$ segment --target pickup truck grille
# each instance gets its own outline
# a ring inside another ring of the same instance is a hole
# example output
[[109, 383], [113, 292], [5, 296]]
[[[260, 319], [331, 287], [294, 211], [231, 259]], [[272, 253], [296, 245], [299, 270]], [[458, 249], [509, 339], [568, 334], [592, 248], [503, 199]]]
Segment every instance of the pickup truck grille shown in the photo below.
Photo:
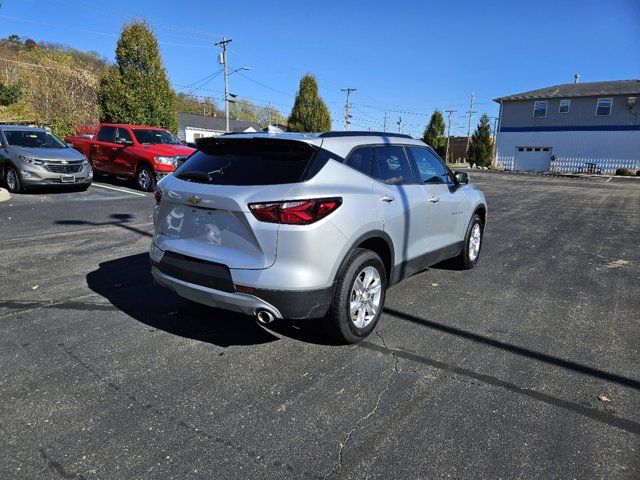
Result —
[[82, 164], [58, 164], [48, 163], [44, 165], [46, 169], [54, 173], [67, 174], [79, 173], [82, 169]]

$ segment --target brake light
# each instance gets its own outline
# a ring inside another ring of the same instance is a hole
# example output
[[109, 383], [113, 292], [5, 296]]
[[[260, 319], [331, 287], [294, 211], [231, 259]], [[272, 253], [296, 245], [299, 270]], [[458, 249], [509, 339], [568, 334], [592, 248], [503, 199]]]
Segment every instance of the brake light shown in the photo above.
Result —
[[156, 205], [159, 205], [161, 201], [162, 197], [162, 191], [158, 188], [157, 187], [154, 191], [154, 194]]
[[293, 201], [258, 203], [249, 204], [249, 208], [253, 215], [260, 221], [272, 223], [299, 225], [304, 225], [311, 224], [325, 217], [334, 211], [342, 204], [342, 198], [324, 198], [322, 199], [298, 200]]

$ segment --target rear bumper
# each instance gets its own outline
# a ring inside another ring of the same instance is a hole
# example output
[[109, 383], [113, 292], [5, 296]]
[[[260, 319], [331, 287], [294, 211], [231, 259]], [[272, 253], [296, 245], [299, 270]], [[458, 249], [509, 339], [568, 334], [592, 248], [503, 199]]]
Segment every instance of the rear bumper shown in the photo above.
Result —
[[234, 311], [253, 316], [260, 310], [267, 310], [271, 312], [275, 318], [282, 319], [283, 315], [278, 308], [255, 296], [242, 293], [221, 291], [180, 280], [163, 273], [156, 267], [152, 265], [152, 275], [157, 283], [174, 291], [181, 297], [209, 306]]
[[242, 284], [243, 292], [237, 291], [231, 272], [226, 266], [208, 262], [168, 252], [163, 255], [155, 255], [158, 250], [152, 245], [151, 258], [152, 274], [157, 283], [171, 289], [184, 298], [210, 306], [239, 312], [249, 315], [256, 315], [259, 310], [268, 310], [277, 318], [298, 319], [323, 317], [330, 307], [333, 296], [333, 286], [310, 290], [274, 290]]

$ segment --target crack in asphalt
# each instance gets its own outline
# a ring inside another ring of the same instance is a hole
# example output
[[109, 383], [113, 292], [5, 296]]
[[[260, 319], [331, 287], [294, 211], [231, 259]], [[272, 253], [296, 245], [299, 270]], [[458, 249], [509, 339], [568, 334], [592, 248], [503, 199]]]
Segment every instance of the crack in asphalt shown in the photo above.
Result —
[[74, 309], [83, 309], [84, 306], [88, 310], [117, 310], [118, 308], [113, 305], [77, 302], [79, 300], [91, 297], [101, 296], [104, 297], [104, 292], [147, 284], [154, 282], [151, 280], [144, 280], [144, 281], [115, 285], [103, 288], [101, 293], [94, 292], [64, 299], [59, 301], [50, 300], [32, 301], [9, 300], [0, 302], [0, 308], [16, 309], [13, 311], [0, 315], [0, 319], [6, 318], [36, 310], [43, 308], [50, 308], [63, 307], [68, 305]]
[[185, 429], [196, 435], [233, 450], [242, 455], [261, 464], [269, 464], [273, 467], [286, 470], [291, 474], [301, 474], [306, 478], [323, 479], [320, 475], [299, 469], [289, 464], [276, 460], [265, 460], [266, 454], [260, 454], [256, 451], [239, 446], [225, 439], [189, 424], [188, 422], [149, 403], [145, 403], [132, 394], [126, 391], [120, 386], [102, 377], [100, 373], [71, 350], [62, 342], [57, 345], [71, 358], [79, 365], [96, 377], [99, 381], [115, 391], [126, 396], [129, 400], [145, 411], [152, 411], [155, 415], [164, 417], [180, 427]]
[[375, 404], [369, 412], [358, 420], [353, 428], [349, 431], [340, 445], [337, 462], [328, 474], [323, 478], [328, 479], [332, 477], [342, 468], [344, 459], [344, 452], [350, 442], [352, 435], [359, 429], [361, 425], [378, 412], [383, 396], [389, 390], [394, 379], [401, 371], [398, 367], [399, 357], [395, 355], [394, 351], [387, 346], [382, 334], [379, 331], [373, 330], [380, 339], [385, 349], [392, 354], [394, 361], [393, 370], [384, 387], [379, 393]]
[[[573, 401], [567, 400], [539, 391], [523, 387], [509, 381], [486, 374], [450, 364], [411, 352], [400, 349], [394, 349], [384, 348], [379, 345], [365, 341], [360, 343], [360, 347], [391, 355], [395, 358], [399, 357], [409, 361], [415, 362], [429, 366], [450, 374], [445, 376], [458, 375], [472, 379], [480, 383], [501, 388], [540, 401], [549, 405], [567, 410], [610, 426], [615, 427], [636, 435], [640, 435], [640, 422], [618, 416], [609, 412], [587, 406]], [[449, 378], [457, 379], [453, 376]]]
[[0, 307], [9, 308], [15, 308], [26, 307], [11, 312], [0, 315], [0, 319], [2, 319], [36, 310], [43, 308], [53, 308], [80, 300], [85, 298], [99, 296], [97, 293], [92, 293], [65, 299], [60, 301], [33, 301], [29, 302], [11, 301], [0, 302]]

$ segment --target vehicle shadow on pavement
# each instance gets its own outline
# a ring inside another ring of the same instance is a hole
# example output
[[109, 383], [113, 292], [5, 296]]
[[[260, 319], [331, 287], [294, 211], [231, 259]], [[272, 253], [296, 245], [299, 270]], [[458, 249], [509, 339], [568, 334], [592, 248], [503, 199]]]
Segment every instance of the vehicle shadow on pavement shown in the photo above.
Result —
[[106, 299], [119, 310], [138, 321], [150, 327], [183, 337], [226, 347], [234, 345], [258, 345], [278, 340], [278, 338], [261, 327], [251, 317], [222, 310], [210, 308], [187, 302], [168, 289], [155, 285], [150, 272], [149, 256], [147, 252], [100, 263], [98, 269], [89, 273], [86, 278], [89, 288]]
[[209, 343], [222, 347], [259, 345], [279, 340], [272, 332], [306, 342], [327, 344], [333, 341], [314, 328], [314, 322], [304, 322], [304, 326], [297, 322], [276, 322], [269, 326], [270, 331], [257, 323], [253, 317], [237, 313], [205, 306], [186, 301], [173, 292], [154, 283], [150, 271], [149, 257], [147, 252], [100, 263], [99, 267], [85, 276], [90, 289], [105, 298], [116, 308], [132, 318], [150, 327], [186, 338]]

